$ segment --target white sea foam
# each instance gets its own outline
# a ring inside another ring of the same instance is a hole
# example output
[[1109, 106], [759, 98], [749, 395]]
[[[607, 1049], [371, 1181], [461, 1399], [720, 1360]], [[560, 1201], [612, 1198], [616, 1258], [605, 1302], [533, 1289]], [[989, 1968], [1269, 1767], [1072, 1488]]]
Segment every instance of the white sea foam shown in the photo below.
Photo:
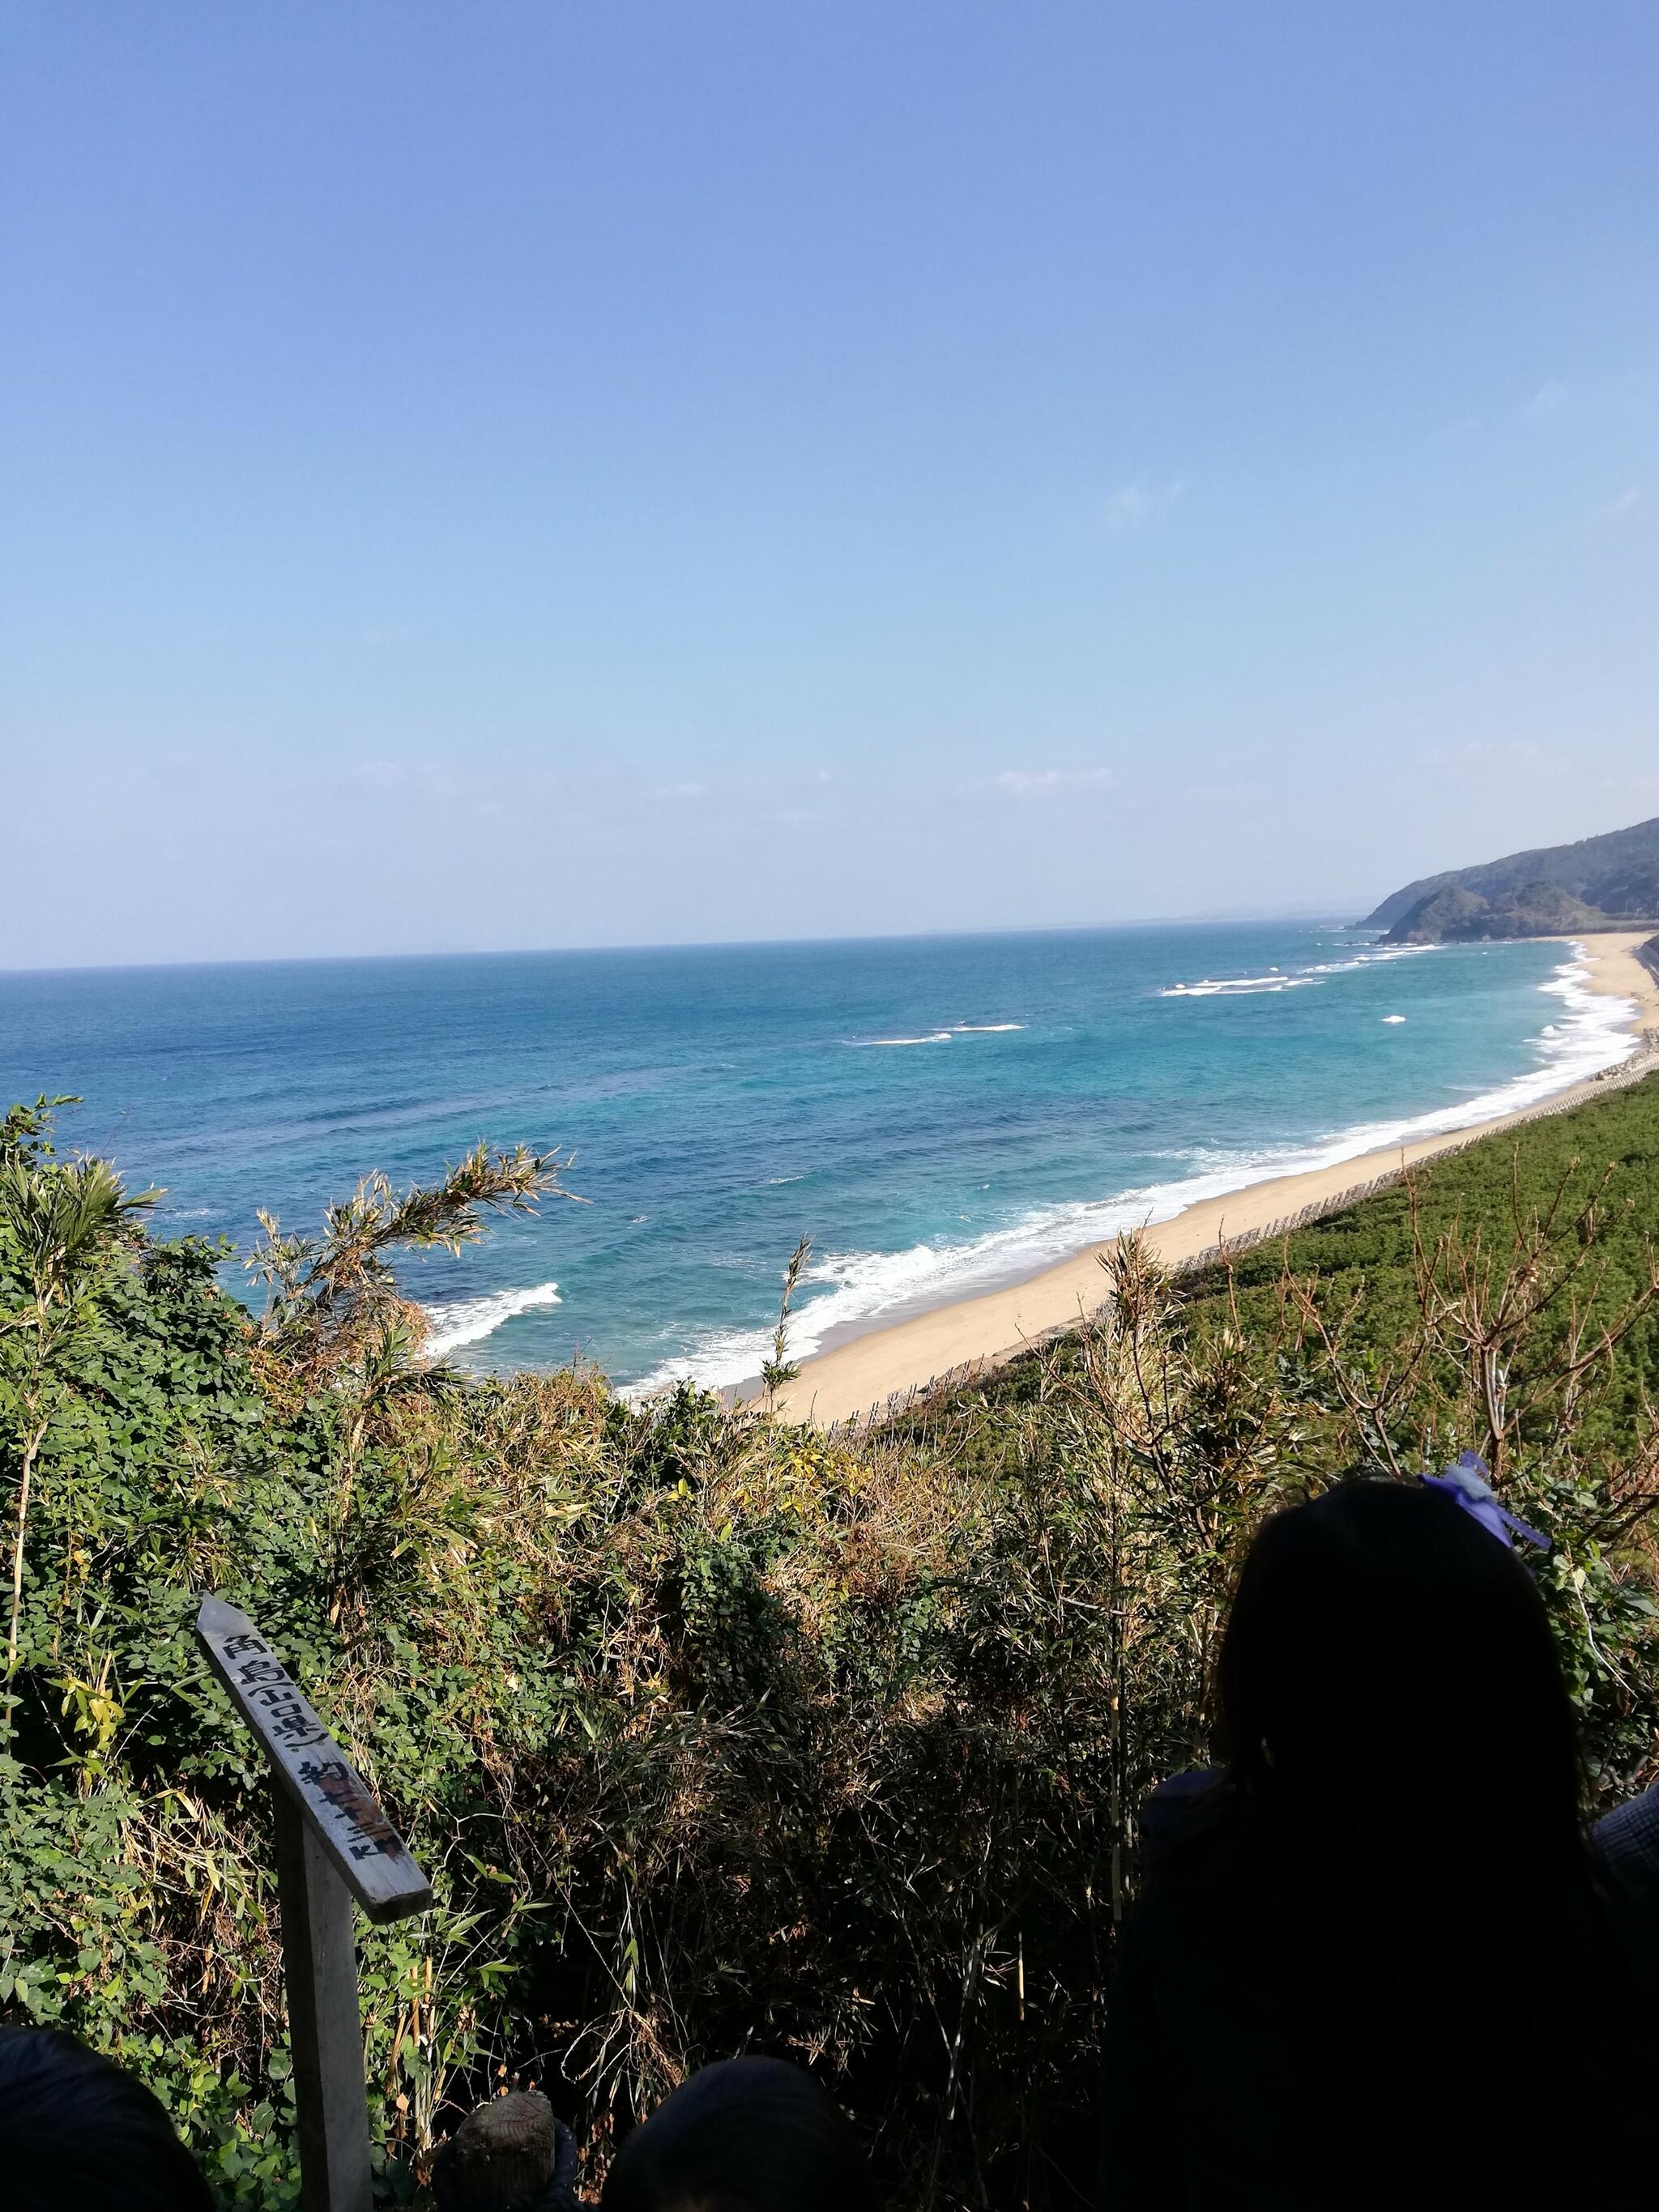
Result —
[[548, 1283], [428, 1307], [429, 1330], [424, 1348], [428, 1356], [440, 1357], [488, 1337], [507, 1321], [528, 1310], [560, 1304], [556, 1283]]
[[[1395, 1025], [1403, 1024], [1407, 1018], [1399, 1014], [1392, 1014], [1380, 1018], [1385, 1025]], [[1544, 1034], [1548, 1035], [1547, 1030]]]
[[[1270, 1178], [1313, 1170], [1521, 1110], [1628, 1058], [1637, 1047], [1629, 1028], [1637, 1011], [1631, 1001], [1589, 991], [1581, 960], [1562, 964], [1540, 990], [1562, 1002], [1562, 1015], [1534, 1040], [1539, 1064], [1503, 1085], [1422, 1114], [1351, 1126], [1302, 1146], [1190, 1152], [1188, 1174], [1097, 1200], [1039, 1207], [1012, 1225], [957, 1243], [931, 1242], [894, 1253], [830, 1253], [817, 1256], [804, 1277], [805, 1294], [791, 1320], [790, 1356], [810, 1358], [830, 1335], [943, 1304], [1018, 1279], [1133, 1227], [1166, 1221], [1194, 1203], [1233, 1194]], [[710, 1332], [683, 1354], [665, 1359], [626, 1394], [642, 1396], [684, 1377], [712, 1388], [753, 1376], [770, 1349], [771, 1328]]]
[[1314, 984], [1317, 980], [1312, 974], [1295, 976], [1275, 973], [1261, 977], [1214, 980], [1206, 978], [1196, 983], [1174, 985], [1160, 990], [1158, 996], [1167, 999], [1277, 994], [1292, 988]]
[[1266, 975], [1223, 979], [1205, 978], [1196, 982], [1175, 984], [1158, 991], [1158, 997], [1172, 999], [1264, 994], [1315, 984], [1327, 976], [1358, 971], [1375, 965], [1438, 951], [1438, 945], [1378, 946], [1365, 949], [1343, 959], [1309, 963], [1291, 972], [1273, 967]]
[[944, 1030], [924, 1036], [892, 1037], [848, 1041], [856, 1047], [865, 1048], [919, 1046], [951, 1042], [954, 1034], [949, 1030]]
[[950, 1042], [958, 1036], [982, 1034], [993, 1034], [1022, 1030], [1026, 1025], [1019, 1022], [959, 1024], [921, 1036], [885, 1037], [872, 1039], [848, 1039], [848, 1043], [857, 1048], [887, 1048], [927, 1045]]
[[1320, 975], [1349, 972], [1383, 963], [1432, 954], [1443, 949], [1439, 945], [1403, 945], [1396, 946], [1379, 945], [1358, 953], [1348, 958], [1326, 963], [1311, 963], [1307, 972]]

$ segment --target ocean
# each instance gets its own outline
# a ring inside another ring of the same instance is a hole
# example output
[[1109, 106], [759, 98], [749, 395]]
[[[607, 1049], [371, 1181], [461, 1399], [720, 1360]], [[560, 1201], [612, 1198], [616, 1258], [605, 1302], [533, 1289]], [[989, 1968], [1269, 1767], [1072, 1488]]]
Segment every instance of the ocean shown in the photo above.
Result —
[[1626, 1055], [1623, 1003], [1589, 994], [1566, 947], [1537, 943], [1397, 951], [1327, 925], [1299, 921], [932, 939], [0, 974], [0, 1087], [7, 1099], [69, 1091], [84, 1102], [62, 1118], [63, 1142], [112, 1157], [134, 1186], [163, 1185], [157, 1229], [252, 1243], [259, 1206], [302, 1231], [375, 1167], [400, 1182], [432, 1178], [477, 1140], [574, 1150], [568, 1185], [589, 1202], [501, 1220], [480, 1246], [410, 1261], [404, 1279], [433, 1316], [432, 1347], [474, 1371], [592, 1359], [622, 1386], [653, 1386], [682, 1373], [715, 1385], [754, 1375], [775, 1315], [782, 1268], [801, 1233], [814, 1248], [791, 1340], [797, 1356], [845, 1334], [1027, 1273], [1121, 1227], [1255, 1182], [1528, 1103]]

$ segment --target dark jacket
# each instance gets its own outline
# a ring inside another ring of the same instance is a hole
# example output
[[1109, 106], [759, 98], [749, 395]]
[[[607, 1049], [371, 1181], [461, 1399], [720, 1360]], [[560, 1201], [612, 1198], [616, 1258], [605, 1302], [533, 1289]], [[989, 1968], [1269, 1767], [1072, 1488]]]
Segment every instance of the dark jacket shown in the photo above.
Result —
[[1652, 2094], [1651, 1974], [1659, 1958], [1655, 1904], [1601, 1863], [1572, 1907], [1558, 1996], [1540, 2002], [1543, 1971], [1504, 1939], [1492, 1976], [1441, 1969], [1456, 1947], [1435, 1941], [1434, 1919], [1467, 1913], [1479, 1869], [1452, 1870], [1405, 1891], [1411, 1903], [1386, 1927], [1357, 1910], [1352, 1886], [1308, 1821], [1291, 1831], [1219, 1771], [1203, 1770], [1166, 1783], [1143, 1808], [1142, 1892], [1125, 1928], [1109, 2004], [1103, 2051], [1101, 2211], [1363, 2212], [1379, 2207], [1620, 2208], [1659, 2203], [1642, 2127]]
[[1633, 1900], [1650, 1903], [1659, 1915], [1659, 1784], [1656, 1784], [1639, 1796], [1605, 1816], [1593, 1829], [1592, 1842], [1599, 1862], [1619, 1888]]

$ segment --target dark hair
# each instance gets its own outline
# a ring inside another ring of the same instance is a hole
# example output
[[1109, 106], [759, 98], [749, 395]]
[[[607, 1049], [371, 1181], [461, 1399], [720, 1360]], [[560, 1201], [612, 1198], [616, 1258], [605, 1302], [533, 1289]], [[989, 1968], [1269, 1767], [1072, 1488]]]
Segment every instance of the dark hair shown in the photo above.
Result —
[[141, 2082], [67, 2034], [47, 2029], [0, 2027], [0, 2184], [11, 2212], [211, 2212], [212, 2200], [205, 2182], [157, 2099]]
[[863, 2212], [880, 2201], [872, 2170], [848, 2121], [823, 2087], [802, 2069], [782, 2060], [747, 2057], [712, 2064], [694, 2074], [626, 2139], [607, 2179], [602, 2198], [603, 2212]]
[[1290, 1812], [1315, 1808], [1339, 1848], [1389, 1855], [1401, 1873], [1419, 1863], [1476, 1868], [1515, 1892], [1548, 1890], [1583, 1867], [1575, 1721], [1543, 1604], [1530, 1573], [1508, 1547], [1443, 1493], [1397, 1483], [1356, 1480], [1275, 1516], [1258, 1532], [1241, 1574], [1218, 1660], [1219, 1751], [1244, 1787]]

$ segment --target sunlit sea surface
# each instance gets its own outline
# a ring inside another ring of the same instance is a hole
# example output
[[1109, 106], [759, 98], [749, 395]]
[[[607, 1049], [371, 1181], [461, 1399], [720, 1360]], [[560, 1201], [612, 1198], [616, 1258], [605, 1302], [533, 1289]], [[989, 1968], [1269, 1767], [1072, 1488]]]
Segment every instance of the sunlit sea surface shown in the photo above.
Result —
[[63, 1123], [66, 1142], [112, 1155], [133, 1183], [165, 1185], [160, 1228], [250, 1244], [260, 1205], [302, 1230], [376, 1166], [400, 1182], [432, 1177], [478, 1139], [575, 1150], [569, 1185], [590, 1202], [503, 1220], [481, 1246], [411, 1263], [406, 1279], [433, 1315], [433, 1346], [471, 1369], [551, 1365], [585, 1354], [624, 1385], [685, 1373], [720, 1383], [755, 1372], [795, 1238], [810, 1233], [814, 1252], [792, 1340], [794, 1350], [1024, 1274], [1132, 1221], [1167, 1217], [1191, 1200], [1523, 1104], [1624, 1056], [1623, 1004], [1586, 992], [1567, 946], [1537, 944], [1393, 951], [1332, 927], [1301, 922], [894, 940], [0, 975], [0, 1084], [9, 1098], [70, 1091], [85, 1100]]

